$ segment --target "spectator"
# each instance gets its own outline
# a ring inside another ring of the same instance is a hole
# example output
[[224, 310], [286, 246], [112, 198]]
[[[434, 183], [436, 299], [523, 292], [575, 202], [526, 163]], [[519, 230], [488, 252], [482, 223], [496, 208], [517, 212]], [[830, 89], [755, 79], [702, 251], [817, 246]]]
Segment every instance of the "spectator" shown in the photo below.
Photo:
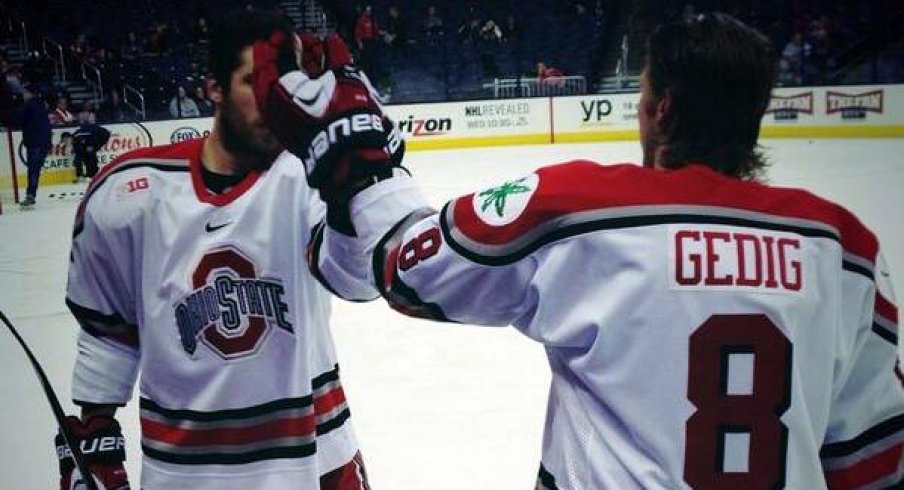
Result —
[[560, 78], [564, 76], [562, 72], [556, 68], [546, 65], [544, 61], [537, 61], [537, 78], [541, 81], [547, 80], [553, 78]]
[[102, 103], [98, 112], [98, 120], [105, 122], [122, 122], [130, 120], [128, 109], [123, 103], [118, 91], [112, 89], [103, 103]]
[[171, 33], [168, 23], [160, 21], [154, 26], [154, 30], [150, 37], [148, 49], [148, 54], [157, 56], [166, 55], [170, 51]]
[[174, 95], [169, 104], [169, 113], [174, 118], [179, 118], [198, 117], [201, 115], [198, 107], [194, 100], [187, 96], [186, 89], [182, 86], [178, 86], [176, 95]]
[[411, 40], [408, 31], [409, 27], [406, 19], [401, 16], [397, 6], [393, 5], [389, 7], [389, 17], [387, 23], [387, 27], [383, 34], [384, 42], [395, 50], [403, 50]]
[[435, 5], [429, 5], [427, 9], [427, 15], [423, 23], [426, 39], [428, 43], [435, 43], [441, 40], [444, 35], [444, 21], [439, 15]]
[[503, 40], [507, 42], [518, 42], [520, 35], [520, 31], [514, 16], [515, 15], [509, 14], [506, 19], [506, 23], [503, 32], [504, 38]]
[[461, 41], [465, 44], [475, 42], [479, 38], [481, 26], [482, 26], [481, 20], [475, 5], [470, 5], [468, 8], [468, 12], [460, 25], [457, 32]]
[[802, 32], [795, 32], [790, 40], [784, 48], [781, 55], [780, 66], [780, 78], [784, 77], [789, 84], [798, 85], [802, 83], [801, 75], [804, 59], [810, 48], [804, 42], [804, 38]]
[[94, 101], [89, 100], [84, 102], [81, 111], [78, 112], [75, 119], [79, 124], [83, 124], [87, 122], [96, 123], [97, 117], [95, 105]]
[[47, 64], [48, 59], [44, 57], [37, 51], [31, 51], [28, 55], [22, 69], [23, 78], [29, 83], [35, 84], [43, 89], [48, 87], [52, 84], [53, 72], [53, 68]]
[[497, 44], [503, 40], [503, 33], [500, 27], [492, 19], [488, 19], [480, 30], [480, 40], [486, 44]]
[[207, 43], [209, 39], [209, 26], [205, 17], [203, 16], [199, 16], [194, 27], [193, 36], [194, 41], [198, 43]]
[[825, 83], [829, 74], [829, 70], [832, 66], [833, 47], [829, 29], [828, 20], [824, 18], [815, 23], [815, 28], [811, 34], [812, 41], [811, 42], [812, 50], [809, 59], [811, 66], [811, 75], [808, 83], [820, 84]]
[[137, 33], [133, 30], [128, 33], [122, 45], [120, 50], [122, 58], [128, 60], [135, 60], [141, 57], [144, 51], [140, 40]]
[[73, 57], [80, 62], [85, 60], [91, 52], [91, 48], [88, 41], [87, 36], [83, 33], [79, 33], [73, 42], [70, 46], [70, 51]]
[[194, 98], [199, 110], [200, 115], [205, 117], [213, 115], [213, 102], [208, 98], [202, 85], [195, 86], [194, 94]]
[[358, 49], [363, 52], [367, 51], [368, 46], [372, 44], [375, 39], [377, 39], [379, 31], [377, 25], [372, 16], [372, 6], [366, 5], [357, 20], [354, 35]]
[[564, 87], [565, 83], [563, 72], [553, 67], [549, 67], [542, 61], [538, 61], [537, 66], [537, 76], [540, 86], [555, 89]]
[[359, 66], [370, 76], [372, 81], [377, 82], [382, 80], [382, 71], [379, 67], [378, 63], [379, 35], [379, 29], [372, 15], [372, 6], [366, 5], [362, 11], [356, 23], [354, 35], [359, 52]]
[[73, 165], [75, 169], [75, 178], [73, 182], [84, 182], [85, 178], [93, 178], [98, 170], [98, 152], [107, 142], [111, 135], [110, 131], [92, 121], [83, 121], [75, 133], [63, 133], [63, 142], [71, 142], [73, 153]]
[[691, 22], [697, 14], [694, 4], [685, 4], [682, 10], [681, 16], [684, 22]]
[[69, 102], [67, 94], [59, 94], [56, 99], [55, 108], [49, 115], [50, 121], [51, 124], [57, 126], [67, 125], [73, 123], [75, 119], [71, 112], [68, 110]]
[[0, 60], [0, 73], [12, 94], [18, 94], [22, 92], [23, 88], [23, 82], [21, 70], [17, 67], [10, 65], [5, 55]]
[[51, 127], [46, 106], [35, 85], [28, 85], [23, 91], [23, 98], [24, 104], [18, 121], [22, 130], [23, 143], [26, 153], [27, 180], [26, 199], [21, 203], [22, 209], [29, 209], [34, 206], [42, 167], [51, 146]]

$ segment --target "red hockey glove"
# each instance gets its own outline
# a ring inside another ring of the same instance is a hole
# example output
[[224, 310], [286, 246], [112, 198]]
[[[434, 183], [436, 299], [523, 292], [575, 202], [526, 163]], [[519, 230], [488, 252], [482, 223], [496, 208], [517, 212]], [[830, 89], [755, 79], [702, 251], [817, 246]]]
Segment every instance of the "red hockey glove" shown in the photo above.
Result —
[[[339, 37], [334, 35], [319, 45], [302, 46], [308, 54], [302, 63], [313, 70], [322, 65], [326, 71], [316, 79], [298, 68], [287, 69], [286, 45], [291, 42], [278, 32], [269, 41], [254, 43], [254, 85], [255, 97], [267, 124], [285, 147], [304, 162], [309, 185], [320, 190], [322, 198], [328, 202], [342, 202], [369, 183], [392, 176], [394, 168], [400, 165], [404, 150], [404, 142], [393, 124], [384, 114], [375, 91], [366, 76], [354, 67], [347, 47]], [[324, 61], [318, 66], [317, 57], [322, 49]]]
[[[125, 445], [119, 424], [112, 416], [92, 416], [84, 425], [78, 417], [70, 416], [66, 418], [67, 427], [78, 444], [86, 465], [93, 476], [99, 490], [129, 490], [130, 488], [126, 472], [123, 465], [125, 458]], [[55, 439], [55, 443], [60, 467], [60, 490], [85, 489], [82, 476], [76, 467], [69, 448], [66, 444], [62, 435], [58, 434]]]

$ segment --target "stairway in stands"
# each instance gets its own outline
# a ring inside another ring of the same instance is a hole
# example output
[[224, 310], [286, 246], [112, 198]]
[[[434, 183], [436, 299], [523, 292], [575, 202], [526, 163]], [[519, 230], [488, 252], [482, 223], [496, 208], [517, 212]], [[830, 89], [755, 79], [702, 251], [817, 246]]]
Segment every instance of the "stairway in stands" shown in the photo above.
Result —
[[281, 0], [280, 5], [292, 21], [294, 25], [297, 29], [314, 32], [321, 34], [335, 31], [335, 24], [332, 20], [325, 17], [324, 10], [317, 2], [310, 0]]
[[[70, 111], [74, 113], [76, 109], [89, 100], [94, 100], [97, 96], [84, 80], [81, 79], [81, 70], [70, 67], [66, 67], [70, 74], [65, 81], [61, 81], [57, 78], [54, 78], [54, 85], [66, 91], [70, 97]], [[24, 65], [28, 56], [28, 52], [24, 50], [20, 44], [14, 43], [0, 45], [0, 48], [6, 52], [11, 65], [20, 67]]]

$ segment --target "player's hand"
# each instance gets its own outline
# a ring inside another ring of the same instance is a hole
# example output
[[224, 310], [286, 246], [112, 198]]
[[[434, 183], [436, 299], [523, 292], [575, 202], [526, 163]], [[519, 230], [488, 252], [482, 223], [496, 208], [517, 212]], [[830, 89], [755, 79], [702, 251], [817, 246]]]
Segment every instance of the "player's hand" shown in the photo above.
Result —
[[278, 34], [267, 42], [259, 42], [254, 45], [254, 85], [255, 97], [267, 124], [286, 148], [304, 162], [309, 184], [320, 191], [325, 201], [342, 201], [369, 182], [391, 176], [394, 167], [400, 165], [404, 149], [403, 139], [392, 123], [384, 114], [375, 91], [366, 76], [353, 66], [351, 56], [345, 43], [335, 34], [319, 44], [312, 40], [301, 49], [308, 54], [302, 58], [302, 64], [312, 71], [322, 66], [323, 72], [317, 79], [299, 68], [288, 69], [284, 59], [288, 40]]
[[[130, 488], [126, 472], [123, 465], [125, 458], [125, 446], [119, 423], [111, 416], [92, 416], [84, 424], [78, 417], [70, 416], [66, 418], [67, 427], [79, 446], [86, 466], [91, 473], [99, 490], [129, 490]], [[76, 467], [69, 448], [65, 443], [62, 435], [58, 434], [55, 439], [56, 450], [59, 461], [61, 490], [86, 490], [80, 471]]]

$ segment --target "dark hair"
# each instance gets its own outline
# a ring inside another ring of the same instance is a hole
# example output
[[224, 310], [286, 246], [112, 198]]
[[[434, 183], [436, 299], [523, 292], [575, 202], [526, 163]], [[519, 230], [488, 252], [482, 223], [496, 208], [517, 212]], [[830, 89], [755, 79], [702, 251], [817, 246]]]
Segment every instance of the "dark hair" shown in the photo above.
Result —
[[767, 164], [757, 145], [761, 119], [770, 102], [777, 58], [770, 41], [756, 30], [725, 14], [713, 13], [680, 20], [659, 27], [649, 36], [647, 48], [647, 80], [653, 96], [657, 98], [669, 93], [672, 108], [662, 127], [667, 147], [662, 165], [671, 168], [680, 167], [690, 162], [703, 163], [724, 174], [741, 178], [759, 178]]
[[208, 53], [208, 71], [223, 89], [224, 93], [228, 93], [230, 88], [231, 75], [241, 64], [241, 52], [247, 47], [260, 40], [267, 40], [274, 31], [281, 31], [287, 34], [293, 33], [293, 28], [284, 17], [275, 13], [260, 11], [247, 11], [243, 10], [231, 13], [222, 18], [211, 31]]

